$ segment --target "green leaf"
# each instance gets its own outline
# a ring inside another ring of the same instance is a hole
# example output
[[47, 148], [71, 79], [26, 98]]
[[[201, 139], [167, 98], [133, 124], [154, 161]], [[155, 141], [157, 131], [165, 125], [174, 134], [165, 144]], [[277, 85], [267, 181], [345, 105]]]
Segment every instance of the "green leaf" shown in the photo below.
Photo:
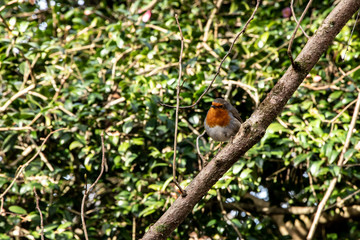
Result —
[[358, 150], [351, 148], [347, 150], [344, 156], [344, 160], [345, 158], [346, 160], [350, 158], [354, 153], [358, 152]]
[[328, 98], [328, 101], [331, 102], [337, 99], [342, 95], [343, 95], [343, 91], [336, 91], [331, 94], [330, 95]]
[[241, 177], [239, 178], [243, 180], [247, 178], [248, 178], [248, 177], [252, 171], [252, 169], [246, 168], [248, 169], [244, 169], [241, 173], [239, 177]]
[[26, 210], [19, 206], [12, 205], [14, 206], [10, 206], [9, 209], [10, 211], [17, 214], [21, 214], [23, 215], [27, 214]]
[[128, 142], [125, 142], [121, 143], [118, 149], [119, 152], [123, 152], [128, 151], [126, 150], [130, 147], [130, 143]]
[[270, 133], [281, 132], [279, 133], [284, 132], [288, 132], [289, 130], [284, 127], [279, 123], [277, 122], [272, 123], [268, 128], [267, 131]]
[[57, 229], [58, 230], [63, 230], [71, 226], [72, 224], [72, 222], [67, 222], [63, 223], [60, 225], [59, 226]]
[[25, 62], [23, 62], [19, 65], [19, 69], [20, 73], [24, 75], [28, 74], [30, 69], [29, 68], [29, 64], [28, 66], [27, 62], [23, 61]]
[[332, 166], [330, 170], [334, 177], [335, 177], [339, 176], [340, 172], [340, 170], [341, 170], [339, 166], [335, 165], [336, 166]]
[[217, 222], [217, 220], [216, 219], [212, 219], [207, 223], [206, 227], [210, 227], [215, 225]]
[[332, 141], [328, 141], [325, 145], [325, 157], [326, 155], [329, 159], [331, 155], [333, 150], [334, 144], [334, 142]]
[[299, 117], [294, 115], [295, 116], [290, 116], [288, 122], [291, 123], [299, 123], [303, 122]]
[[170, 182], [171, 182], [173, 178], [171, 177], [167, 179], [163, 185], [161, 189], [162, 192], [165, 191], [165, 190]]
[[77, 141], [74, 141], [70, 144], [69, 149], [70, 150], [74, 150], [72, 149], [83, 147], [83, 144]]
[[143, 145], [144, 143], [144, 138], [133, 138], [132, 140], [133, 144], [138, 145]]
[[338, 151], [332, 151], [330, 156], [329, 161], [330, 164], [334, 163], [334, 161], [339, 157], [337, 156], [341, 153]]
[[5, 139], [2, 145], [2, 149], [4, 153], [8, 152], [9, 150], [13, 148], [17, 139], [17, 133], [11, 133], [13, 134], [9, 134]]
[[26, 21], [22, 21], [20, 24], [19, 29], [20, 32], [22, 33], [26, 31], [28, 27], [30, 22]]
[[127, 121], [129, 122], [125, 122], [122, 128], [124, 133], [126, 134], [130, 133], [133, 127], [133, 122], [131, 121]]
[[318, 161], [312, 162], [310, 167], [310, 171], [313, 176], [317, 177], [320, 171], [321, 167], [321, 166], [325, 161], [323, 160]]
[[312, 153], [308, 153], [304, 154], [302, 153], [295, 157], [295, 159], [293, 160], [295, 168], [297, 166], [308, 158], [312, 155]]
[[233, 174], [237, 174], [242, 170], [245, 165], [245, 163], [239, 163], [241, 164], [237, 164], [233, 166]]
[[150, 206], [146, 208], [142, 211], [139, 213], [139, 217], [144, 217], [150, 215], [156, 211], [155, 207], [153, 206], [154, 205]]

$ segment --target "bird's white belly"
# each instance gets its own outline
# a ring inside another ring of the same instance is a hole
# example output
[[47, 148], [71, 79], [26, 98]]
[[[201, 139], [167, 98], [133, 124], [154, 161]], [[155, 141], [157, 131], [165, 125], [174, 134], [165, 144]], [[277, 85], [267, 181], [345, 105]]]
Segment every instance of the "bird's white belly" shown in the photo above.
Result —
[[232, 129], [228, 127], [223, 127], [217, 126], [213, 127], [205, 126], [205, 129], [207, 133], [213, 140], [218, 141], [225, 142], [223, 141], [228, 141], [231, 137], [235, 135], [238, 129], [235, 131]]

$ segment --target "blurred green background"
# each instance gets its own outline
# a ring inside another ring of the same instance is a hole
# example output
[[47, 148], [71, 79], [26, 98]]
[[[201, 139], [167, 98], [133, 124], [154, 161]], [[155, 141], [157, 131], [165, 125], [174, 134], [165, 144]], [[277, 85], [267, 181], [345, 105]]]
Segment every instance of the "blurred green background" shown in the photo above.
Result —
[[[160, 106], [159, 102], [175, 105], [180, 47], [178, 28], [174, 16], [178, 14], [185, 41], [183, 60], [183, 85], [180, 96], [180, 105], [190, 105], [201, 95], [214, 76], [221, 60], [228, 50], [235, 36], [242, 28], [254, 9], [256, 1], [222, 1], [208, 28], [205, 28], [217, 2], [209, 1], [149, 1], [113, 1], [109, 0], [75, 1], [40, 0], [33, 4], [29, 1], [0, 1], [0, 14], [5, 21], [0, 23], [0, 194], [8, 187], [18, 167], [34, 156], [46, 135], [55, 129], [68, 128], [50, 137], [43, 151], [27, 168], [4, 198], [3, 211], [0, 215], [0, 239], [40, 239], [40, 217], [36, 209], [33, 187], [37, 189], [44, 218], [45, 238], [50, 239], [84, 239], [80, 216], [80, 207], [85, 187], [94, 182], [100, 172], [101, 156], [100, 132], [105, 131], [105, 149], [109, 168], [88, 198], [86, 222], [90, 239], [139, 239], [150, 225], [155, 222], [180, 194], [172, 182], [172, 165], [175, 110]], [[341, 177], [328, 203], [329, 207], [355, 192], [360, 184], [359, 154], [359, 130], [353, 133], [350, 146], [345, 156], [347, 162], [343, 169], [336, 166], [352, 116], [354, 104], [343, 110], [357, 98], [356, 86], [360, 81], [360, 70], [344, 75], [359, 65], [360, 42], [358, 22], [344, 61], [340, 58], [345, 52], [355, 20], [354, 16], [310, 73], [278, 118], [271, 124], [262, 140], [240, 159], [195, 207], [185, 221], [175, 230], [170, 239], [237, 239], [236, 227], [246, 239], [298, 239], [305, 237], [313, 214], [298, 214], [285, 210], [293, 207], [316, 207], [326, 190], [331, 179], [341, 173]], [[203, 121], [213, 98], [227, 96], [245, 121], [290, 65], [286, 51], [292, 33], [296, 25], [289, 11], [290, 1], [263, 1], [254, 19], [236, 43], [209, 92], [195, 108], [180, 110], [178, 145], [178, 173], [182, 186], [186, 187], [199, 171], [199, 160], [196, 153], [195, 142], [197, 135], [203, 131]], [[355, 195], [340, 206], [326, 210], [318, 228], [317, 239], [360, 239], [359, 210], [346, 214], [348, 210], [360, 206], [359, 196]], [[334, 1], [315, 0], [302, 23], [306, 32], [311, 36], [334, 6]], [[201, 152], [211, 159], [216, 145], [205, 136], [201, 144]], [[292, 48], [294, 57], [300, 52], [307, 39], [299, 32]], [[295, 1], [295, 11], [298, 19], [308, 1]], [[226, 213], [221, 212], [216, 190], [220, 192]], [[266, 206], [282, 212], [274, 213], [263, 211]], [[29, 87], [25, 94], [12, 99], [15, 94]], [[224, 219], [224, 214], [231, 219], [232, 224]]]

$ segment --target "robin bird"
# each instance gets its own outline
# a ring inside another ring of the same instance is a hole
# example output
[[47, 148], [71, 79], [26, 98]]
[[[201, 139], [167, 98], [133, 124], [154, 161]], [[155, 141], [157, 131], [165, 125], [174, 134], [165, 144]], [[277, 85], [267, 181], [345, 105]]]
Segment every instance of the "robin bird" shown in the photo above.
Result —
[[242, 121], [239, 113], [236, 108], [232, 106], [229, 102], [221, 98], [218, 98], [213, 101], [211, 106], [208, 112], [204, 123], [206, 132], [213, 140], [222, 142], [227, 141], [231, 139], [235, 136], [239, 129], [241, 125]]

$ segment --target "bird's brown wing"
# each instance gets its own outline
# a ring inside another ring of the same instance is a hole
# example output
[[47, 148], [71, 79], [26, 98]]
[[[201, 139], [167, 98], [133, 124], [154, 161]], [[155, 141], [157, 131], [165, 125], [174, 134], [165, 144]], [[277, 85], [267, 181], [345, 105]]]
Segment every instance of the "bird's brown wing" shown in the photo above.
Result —
[[239, 113], [235, 107], [231, 106], [230, 111], [233, 115], [234, 117], [240, 121], [240, 123], [244, 123], [243, 122], [241, 118]]

